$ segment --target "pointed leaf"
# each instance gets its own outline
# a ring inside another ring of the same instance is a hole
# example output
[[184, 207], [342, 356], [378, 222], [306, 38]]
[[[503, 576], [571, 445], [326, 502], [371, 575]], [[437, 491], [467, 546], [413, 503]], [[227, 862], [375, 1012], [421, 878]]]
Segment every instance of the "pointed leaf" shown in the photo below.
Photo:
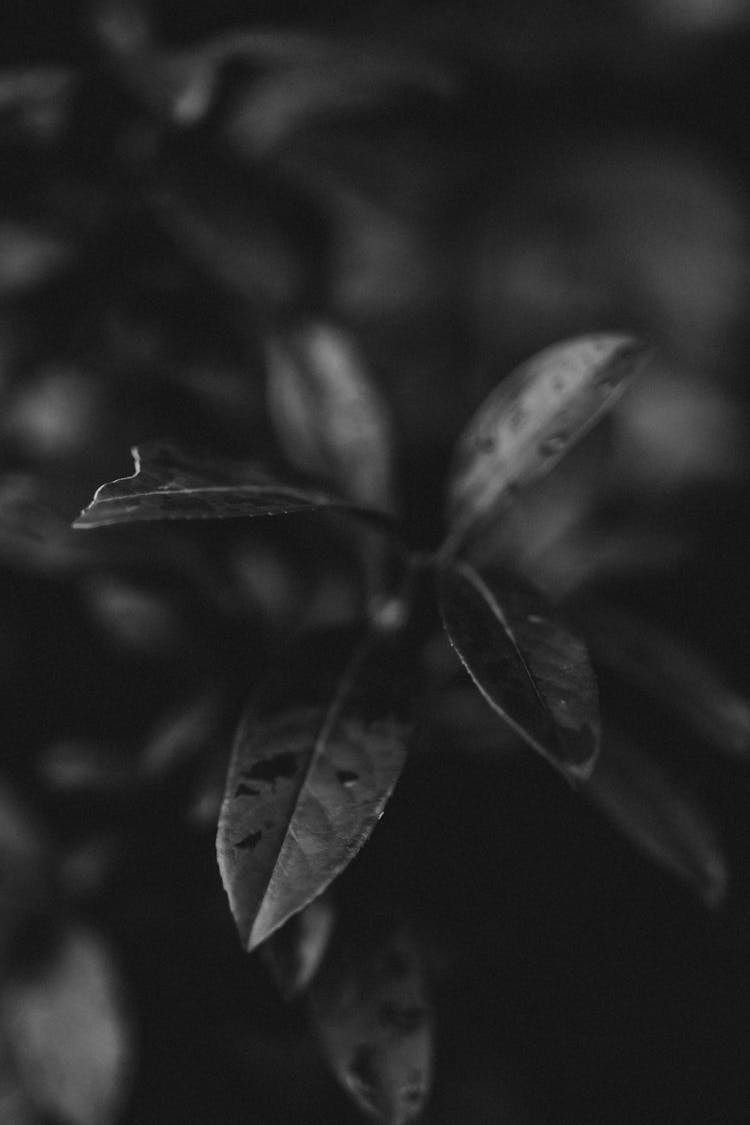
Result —
[[440, 609], [449, 638], [477, 687], [494, 710], [530, 745], [571, 780], [586, 778], [593, 768], [600, 742], [597, 686], [584, 643], [557, 620], [538, 595], [517, 589], [496, 590], [490, 587], [471, 566], [462, 563], [444, 567], [437, 576]]
[[611, 606], [595, 606], [586, 608], [585, 629], [587, 638], [601, 663], [680, 715], [698, 734], [718, 749], [734, 757], [747, 758], [750, 753], [750, 701], [725, 684], [718, 670], [710, 660], [648, 622]]
[[615, 402], [631, 377], [647, 356], [646, 350], [632, 335], [602, 334], [581, 337], [545, 349], [513, 371], [486, 399], [459, 439], [448, 488], [449, 542], [456, 547], [473, 526], [506, 509], [521, 490], [548, 472]]
[[361, 1109], [389, 1125], [405, 1125], [422, 1111], [432, 1082], [433, 1020], [421, 952], [414, 938], [402, 927], [386, 932], [381, 944], [364, 944], [352, 936], [336, 943], [310, 991], [311, 1016], [326, 1057], [336, 1077]]
[[387, 645], [377, 649], [367, 640], [351, 655], [351, 640], [346, 635], [331, 646], [314, 639], [288, 660], [283, 672], [271, 677], [242, 719], [232, 754], [219, 821], [217, 848], [220, 871], [243, 944], [251, 951], [287, 920], [318, 896], [355, 856], [379, 818], [404, 766], [409, 727], [405, 717], [404, 676], [396, 673]]
[[268, 365], [267, 390], [268, 407], [280, 444], [291, 463], [304, 472], [328, 479], [353, 501], [386, 510], [393, 508], [391, 429], [387, 407], [367, 373], [363, 361], [348, 334], [323, 323], [312, 323], [282, 339], [269, 340], [266, 348]]
[[348, 508], [347, 502], [322, 492], [297, 488], [281, 483], [251, 464], [188, 456], [172, 445], [154, 441], [132, 449], [135, 465], [135, 474], [103, 485], [96, 492], [93, 500], [72, 525], [76, 530], [141, 521], [168, 519], [218, 519], [267, 516], [328, 508]]
[[698, 799], [690, 794], [653, 759], [615, 731], [608, 736], [596, 769], [581, 791], [639, 850], [691, 888], [710, 907], [718, 907], [726, 896], [728, 878], [726, 861], [711, 820]]
[[69, 1125], [106, 1125], [117, 1120], [132, 1062], [130, 1032], [120, 996], [121, 986], [108, 950], [93, 933], [73, 928], [66, 933], [60, 947], [49, 962], [6, 983], [0, 1002], [0, 1015], [21, 1082], [39, 1111]]

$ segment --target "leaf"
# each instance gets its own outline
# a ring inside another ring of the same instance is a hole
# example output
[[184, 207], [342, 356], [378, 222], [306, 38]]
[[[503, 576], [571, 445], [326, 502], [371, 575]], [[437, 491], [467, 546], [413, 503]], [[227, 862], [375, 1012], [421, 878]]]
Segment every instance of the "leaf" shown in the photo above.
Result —
[[309, 641], [265, 684], [241, 721], [232, 754], [219, 821], [217, 848], [219, 867], [244, 947], [251, 951], [325, 889], [358, 852], [379, 819], [403, 768], [410, 726], [405, 717], [405, 674], [396, 666], [390, 646], [365, 640], [352, 655], [348, 633], [337, 638]]
[[132, 1065], [132, 1045], [120, 995], [121, 988], [109, 951], [91, 931], [70, 928], [50, 961], [6, 982], [0, 1000], [0, 1017], [21, 1083], [40, 1112], [70, 1125], [108, 1125], [117, 1119]]
[[41, 1125], [40, 1119], [33, 1106], [16, 1073], [11, 1052], [0, 1027], [0, 1120], [5, 1125]]
[[747, 758], [750, 753], [750, 701], [726, 685], [719, 671], [710, 660], [660, 629], [636, 616], [610, 606], [596, 605], [586, 607], [585, 622], [586, 636], [601, 663], [683, 718], [699, 735], [721, 751], [735, 757]]
[[265, 961], [285, 1000], [291, 1000], [306, 991], [319, 969], [330, 943], [336, 920], [336, 913], [330, 894], [322, 894], [301, 911], [292, 917], [265, 942], [262, 949]]
[[303, 204], [288, 186], [253, 179], [212, 154], [210, 178], [206, 176], [205, 162], [188, 155], [161, 151], [157, 160], [141, 161], [136, 170], [143, 178], [144, 196], [161, 226], [182, 252], [238, 301], [245, 316], [250, 305], [253, 317], [260, 314], [277, 318], [306, 299], [314, 263], [320, 261], [320, 223], [309, 202]]
[[634, 746], [622, 735], [615, 732], [608, 736], [597, 766], [581, 790], [641, 852], [689, 886], [709, 907], [718, 907], [726, 896], [728, 877], [726, 861], [711, 820], [697, 798], [687, 792], [651, 757]]
[[279, 482], [252, 464], [188, 456], [171, 444], [160, 442], [150, 442], [131, 449], [135, 464], [135, 474], [103, 485], [96, 492], [91, 503], [72, 524], [75, 529], [83, 529], [148, 520], [173, 519], [218, 519], [267, 516], [328, 508], [350, 508], [346, 501], [322, 492], [293, 487]]
[[75, 249], [69, 241], [55, 232], [33, 225], [5, 220], [0, 222], [0, 297], [4, 300], [13, 299], [49, 282], [72, 265], [75, 257]]
[[5, 957], [15, 937], [17, 928], [28, 914], [39, 908], [49, 894], [48, 843], [30, 811], [0, 777], [0, 969], [4, 969]]
[[338, 1080], [361, 1109], [390, 1125], [403, 1125], [417, 1116], [424, 1107], [432, 1083], [433, 1019], [421, 953], [413, 937], [402, 927], [388, 931], [380, 945], [345, 939], [335, 945], [310, 990], [311, 1017], [327, 1059]]
[[100, 0], [92, 10], [92, 27], [100, 42], [110, 50], [118, 54], [127, 55], [137, 54], [148, 49], [151, 45], [153, 32], [150, 19], [143, 4], [126, 0]]
[[83, 564], [88, 559], [88, 551], [76, 536], [71, 533], [69, 525], [51, 503], [42, 482], [29, 474], [14, 473], [0, 477], [0, 558], [16, 568], [26, 569], [46, 575], [63, 574]]
[[387, 511], [393, 509], [392, 454], [392, 434], [387, 406], [367, 374], [362, 358], [347, 333], [321, 322], [313, 322], [283, 338], [270, 339], [267, 344], [267, 403], [277, 436], [286, 455], [294, 466], [311, 475], [329, 479], [351, 500]]
[[380, 48], [371, 41], [333, 44], [326, 55], [278, 69], [249, 85], [247, 91], [236, 107], [227, 129], [229, 139], [241, 154], [256, 157], [267, 157], [301, 129], [367, 111], [396, 100], [409, 88], [444, 98], [453, 94], [454, 84], [446, 70], [417, 55], [394, 51], [392, 43]]
[[82, 599], [91, 618], [115, 649], [134, 652], [157, 658], [188, 652], [191, 638], [185, 622], [182, 608], [170, 597], [145, 585], [106, 571], [88, 574], [81, 582]]
[[62, 67], [43, 66], [5, 68], [0, 73], [0, 125], [4, 136], [17, 134], [41, 142], [53, 142], [62, 135], [70, 114], [72, 100], [79, 81], [75, 72]]
[[469, 564], [459, 563], [443, 567], [438, 574], [438, 594], [442, 618], [452, 644], [477, 687], [493, 709], [529, 744], [572, 781], [584, 779], [591, 773], [598, 752], [601, 734], [596, 682], [584, 643], [561, 624], [538, 595], [515, 588], [495, 592]]
[[208, 687], [196, 697], [184, 702], [164, 716], [149, 733], [139, 761], [139, 769], [143, 776], [154, 779], [161, 778], [180, 769], [200, 755], [217, 749], [227, 702], [224, 692], [218, 687]]
[[124, 855], [124, 840], [118, 833], [105, 831], [93, 834], [71, 845], [59, 859], [58, 868], [59, 885], [67, 899], [84, 899], [100, 895], [107, 884], [112, 878]]
[[507, 509], [521, 490], [550, 471], [563, 455], [613, 406], [628, 381], [648, 356], [645, 347], [630, 335], [600, 334], [576, 338], [543, 350], [516, 369], [487, 397], [458, 441], [448, 487], [449, 544], [455, 548], [472, 528]]
[[62, 795], [106, 796], [129, 791], [135, 780], [135, 772], [132, 764], [123, 752], [110, 745], [81, 738], [71, 738], [52, 743], [40, 753], [37, 763], [37, 772], [44, 785], [56, 793]]

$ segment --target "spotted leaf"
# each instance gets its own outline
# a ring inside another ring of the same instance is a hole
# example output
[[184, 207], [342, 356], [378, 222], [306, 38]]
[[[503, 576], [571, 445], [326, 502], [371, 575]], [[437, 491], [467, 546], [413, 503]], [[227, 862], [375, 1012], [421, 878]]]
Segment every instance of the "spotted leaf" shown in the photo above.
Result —
[[561, 457], [586, 433], [615, 402], [648, 353], [634, 337], [620, 334], [598, 334], [578, 338], [547, 348], [514, 370], [486, 399], [458, 441], [448, 488], [449, 544], [456, 548], [473, 528], [507, 509], [520, 491], [551, 470]]
[[351, 638], [343, 634], [333, 641], [316, 638], [306, 644], [263, 686], [241, 720], [230, 763], [217, 834], [219, 868], [241, 938], [248, 951], [259, 945], [288, 919], [315, 899], [353, 858], [379, 819], [404, 765], [410, 725], [406, 717], [404, 676], [396, 673], [389, 650], [382, 643], [376, 650], [367, 640], [351, 652]]

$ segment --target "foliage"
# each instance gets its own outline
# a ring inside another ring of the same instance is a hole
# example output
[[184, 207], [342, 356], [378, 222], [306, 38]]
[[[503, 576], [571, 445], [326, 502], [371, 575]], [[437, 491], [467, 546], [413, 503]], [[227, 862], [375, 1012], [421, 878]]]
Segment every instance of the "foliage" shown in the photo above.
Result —
[[[742, 15], [716, 9], [702, 34], [671, 6], [619, 2], [600, 16], [586, 4], [418, 5], [408, 15], [323, 4], [312, 12], [101, 1], [45, 29], [19, 8], [0, 72], [0, 143], [7, 174], [0, 231], [0, 680], [9, 700], [0, 776], [0, 1117], [16, 1123], [205, 1120], [380, 1121], [690, 1119], [694, 1074], [712, 1094], [711, 1119], [729, 1120], [740, 1068], [716, 1057], [710, 1014], [720, 1023], [750, 999], [744, 960], [747, 838], [743, 831], [750, 720], [742, 676], [747, 610], [741, 530], [747, 524], [746, 415], [741, 395], [745, 212], [731, 119], [694, 116], [688, 144], [653, 105], [684, 107], [701, 66], [714, 78], [710, 106], [733, 90], [732, 40]], [[645, 1052], [688, 1022], [701, 1028], [678, 1064]], [[660, 1066], [680, 1090], [659, 1108]]]

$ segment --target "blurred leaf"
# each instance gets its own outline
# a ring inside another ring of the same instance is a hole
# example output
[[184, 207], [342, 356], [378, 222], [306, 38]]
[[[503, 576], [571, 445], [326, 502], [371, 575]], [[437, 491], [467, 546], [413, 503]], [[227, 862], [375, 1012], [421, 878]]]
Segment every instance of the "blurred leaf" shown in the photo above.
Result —
[[316, 898], [303, 910], [292, 917], [265, 942], [262, 948], [263, 957], [285, 1000], [291, 1000], [306, 991], [316, 974], [327, 951], [336, 921], [336, 914], [330, 894], [324, 894]]
[[116, 0], [99, 4], [94, 14], [93, 25], [98, 39], [116, 65], [121, 77], [132, 91], [152, 112], [168, 117], [173, 124], [187, 128], [201, 120], [211, 107], [218, 92], [227, 63], [245, 64], [251, 74], [260, 68], [287, 67], [323, 60], [331, 55], [331, 44], [327, 39], [303, 32], [285, 30], [281, 28], [244, 30], [232, 29], [182, 50], [163, 50], [155, 43], [151, 23], [142, 5]]
[[310, 990], [311, 1018], [327, 1059], [339, 1081], [361, 1109], [389, 1125], [404, 1125], [423, 1110], [432, 1082], [433, 1020], [421, 952], [413, 937], [404, 928], [389, 929], [380, 945], [349, 940], [335, 941], [328, 957]]
[[5, 1125], [40, 1125], [40, 1120], [16, 1073], [11, 1053], [1, 1028], [0, 1030], [0, 1120]]
[[750, 14], [744, 0], [647, 0], [635, 0], [635, 7], [642, 10], [642, 18], [658, 32], [664, 30], [676, 35], [694, 36], [699, 39], [707, 35], [722, 35], [733, 29], [739, 30], [750, 18]]
[[684, 367], [660, 362], [651, 364], [648, 379], [641, 379], [627, 396], [617, 414], [613, 474], [617, 482], [626, 482], [635, 490], [667, 490], [695, 482], [729, 482], [740, 479], [747, 465], [746, 424], [741, 401], [707, 372], [697, 375]]
[[93, 6], [92, 21], [94, 30], [101, 41], [111, 50], [119, 54], [132, 55], [147, 49], [152, 41], [152, 28], [147, 6], [132, 0], [100, 0]]
[[122, 752], [109, 745], [80, 738], [55, 742], [42, 751], [37, 761], [37, 771], [44, 784], [59, 794], [98, 794], [103, 795], [122, 792], [130, 787], [136, 778], [132, 764]]
[[288, 658], [282, 671], [270, 679], [251, 702], [241, 722], [231, 757], [217, 835], [218, 864], [243, 944], [250, 951], [321, 893], [355, 856], [378, 821], [403, 768], [410, 728], [405, 716], [405, 677], [388, 645], [377, 647], [368, 637], [352, 652], [349, 634], [330, 641], [314, 637]]
[[181, 608], [172, 597], [138, 582], [104, 571], [86, 576], [81, 583], [81, 591], [86, 608], [96, 624], [115, 648], [160, 657], [189, 652], [191, 638]]
[[390, 44], [381, 47], [371, 41], [334, 44], [324, 57], [279, 69], [249, 84], [230, 117], [227, 128], [229, 139], [237, 150], [249, 156], [266, 156], [304, 127], [376, 108], [402, 97], [406, 88], [448, 98], [454, 91], [454, 83], [446, 69], [425, 58], [394, 49]]
[[48, 889], [48, 843], [31, 813], [6, 783], [0, 779], [0, 976], [4, 968], [5, 955], [14, 937], [16, 928], [30, 910], [34, 910], [45, 897]]
[[109, 951], [92, 932], [69, 928], [52, 957], [42, 965], [6, 981], [0, 999], [0, 1016], [21, 1082], [37, 1109], [69, 1125], [107, 1125], [118, 1118], [132, 1062], [132, 1045], [120, 995], [121, 987]]
[[123, 840], [117, 833], [106, 832], [93, 835], [72, 846], [60, 859], [58, 869], [59, 884], [65, 896], [70, 899], [81, 899], [100, 894], [104, 886], [111, 878], [123, 854]]
[[281, 483], [252, 464], [227, 461], [220, 458], [193, 457], [183, 453], [174, 446], [161, 442], [151, 442], [132, 448], [136, 468], [134, 475], [100, 486], [90, 504], [72, 525], [77, 529], [82, 529], [148, 520], [173, 519], [219, 519], [266, 516], [327, 508], [350, 508], [345, 500], [317, 491], [303, 489]]
[[224, 754], [215, 754], [200, 770], [195, 784], [190, 794], [185, 813], [185, 819], [191, 828], [198, 831], [216, 831], [226, 783], [227, 761]]
[[184, 50], [164, 51], [155, 46], [144, 11], [134, 4], [112, 3], [100, 6], [94, 21], [97, 36], [115, 63], [123, 80], [151, 111], [184, 128], [203, 120], [216, 100], [227, 64], [233, 63], [236, 74], [246, 70], [247, 78], [241, 97], [235, 96], [228, 132], [235, 146], [246, 155], [265, 155], [299, 129], [318, 120], [370, 109], [400, 97], [405, 90], [414, 89], [443, 97], [450, 95], [454, 85], [446, 68], [419, 55], [394, 48], [392, 42], [379, 45], [370, 38], [362, 40], [334, 39], [282, 28], [231, 30]]
[[293, 465], [311, 475], [330, 479], [349, 499], [388, 511], [393, 509], [392, 456], [392, 436], [388, 408], [368, 374], [352, 339], [343, 331], [322, 323], [313, 322], [281, 339], [269, 339], [266, 350], [268, 365], [267, 388], [268, 407], [280, 444]]
[[632, 579], [635, 574], [641, 578], [648, 573], [664, 573], [690, 553], [691, 542], [687, 535], [676, 534], [668, 530], [651, 530], [647, 521], [633, 522], [609, 531], [595, 527], [565, 536], [548, 552], [514, 568], [557, 601], [579, 593], [583, 589], [608, 580]]
[[89, 557], [89, 550], [71, 531], [67, 522], [49, 501], [43, 482], [28, 474], [12, 474], [0, 477], [0, 557], [12, 566], [47, 574], [63, 573], [83, 563]]
[[641, 852], [686, 884], [710, 907], [718, 907], [726, 896], [728, 877], [726, 861], [712, 822], [697, 797], [690, 794], [653, 759], [638, 749], [619, 733], [609, 731], [598, 764], [582, 791]]
[[3, 220], [0, 224], [0, 298], [5, 300], [14, 298], [50, 281], [71, 264], [74, 257], [74, 248], [70, 242], [56, 233], [37, 225], [15, 221]]
[[0, 135], [20, 135], [37, 141], [50, 142], [56, 140], [65, 128], [71, 109], [71, 102], [78, 80], [74, 72], [64, 67], [17, 67], [0, 70]]
[[588, 778], [597, 757], [601, 733], [596, 682], [584, 643], [561, 624], [540, 597], [519, 589], [492, 589], [471, 566], [461, 563], [444, 567], [438, 574], [438, 590], [441, 614], [450, 639], [466, 669], [491, 707], [529, 744], [572, 781]]
[[91, 435], [102, 428], [102, 397], [100, 380], [87, 373], [60, 365], [51, 365], [20, 387], [7, 406], [2, 424], [2, 434], [5, 441], [19, 447], [24, 457], [34, 460], [68, 458], [77, 455], [90, 456]]
[[224, 694], [218, 688], [208, 688], [195, 698], [183, 703], [163, 717], [149, 733], [140, 758], [139, 769], [145, 777], [159, 778], [179, 769], [199, 756], [217, 749], [223, 725], [223, 717], [226, 706]]
[[598, 661], [679, 715], [701, 736], [722, 752], [745, 759], [750, 755], [750, 702], [725, 684], [718, 669], [706, 657], [637, 616], [606, 605], [594, 604], [586, 607], [584, 630]]
[[550, 471], [560, 459], [599, 419], [615, 403], [629, 379], [647, 356], [646, 349], [631, 336], [599, 334], [581, 337], [547, 348], [513, 371], [486, 399], [459, 439], [448, 487], [449, 544], [459, 544], [473, 526], [479, 524], [509, 508], [519, 491]]
[[181, 251], [227, 291], [254, 310], [274, 317], [298, 305], [306, 294], [314, 262], [321, 254], [319, 223], [309, 206], [279, 183], [270, 183], [243, 172], [211, 151], [190, 156], [159, 151], [157, 158], [147, 153], [144, 195], [156, 218]]
[[[466, 550], [474, 567], [480, 571], [500, 567], [521, 575], [557, 603], [592, 584], [609, 579], [667, 569], [690, 549], [696, 526], [673, 528], [655, 520], [654, 509], [643, 502], [642, 484], [635, 505], [623, 491], [625, 471], [612, 451], [612, 431], [595, 435], [599, 439], [578, 446], [549, 474], [525, 490], [505, 515], [484, 529]], [[618, 427], [626, 406], [639, 388], [634, 387], [618, 408]]]
[[296, 558], [275, 543], [263, 542], [258, 535], [252, 534], [237, 541], [230, 547], [228, 561], [231, 589], [241, 609], [255, 616], [259, 615], [276, 631], [282, 633], [299, 617], [305, 604], [305, 584]]

